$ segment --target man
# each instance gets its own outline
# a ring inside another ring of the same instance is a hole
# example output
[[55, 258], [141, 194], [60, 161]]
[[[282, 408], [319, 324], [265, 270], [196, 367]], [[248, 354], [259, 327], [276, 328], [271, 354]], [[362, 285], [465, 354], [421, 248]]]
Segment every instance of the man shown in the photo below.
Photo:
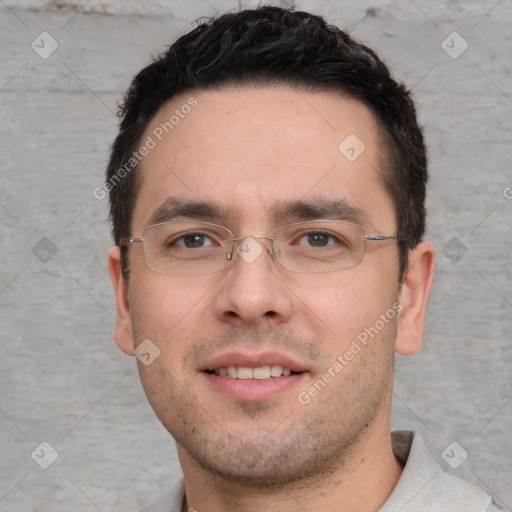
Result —
[[156, 415], [176, 441], [185, 481], [147, 511], [264, 511], [499, 511], [486, 492], [440, 470], [417, 433], [389, 432], [394, 353], [411, 354], [420, 349], [427, 298], [434, 273], [434, 248], [423, 240], [425, 219], [426, 151], [412, 101], [404, 86], [395, 82], [375, 53], [314, 15], [270, 7], [219, 16], [185, 35], [135, 78], [125, 98], [119, 135], [114, 143], [107, 173], [115, 245], [108, 258], [117, 301], [116, 343], [125, 353], [138, 356], [141, 381]]

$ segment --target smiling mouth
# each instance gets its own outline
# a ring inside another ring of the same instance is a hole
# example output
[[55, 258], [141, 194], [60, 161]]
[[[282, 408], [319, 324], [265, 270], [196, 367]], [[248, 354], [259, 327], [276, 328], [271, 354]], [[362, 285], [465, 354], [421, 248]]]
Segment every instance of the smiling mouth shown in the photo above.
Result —
[[265, 380], [274, 378], [285, 377], [292, 375], [297, 375], [304, 372], [297, 372], [277, 364], [275, 365], [265, 365], [253, 368], [241, 366], [225, 366], [217, 368], [214, 370], [205, 370], [206, 373], [223, 377], [228, 377], [233, 379], [248, 380]]

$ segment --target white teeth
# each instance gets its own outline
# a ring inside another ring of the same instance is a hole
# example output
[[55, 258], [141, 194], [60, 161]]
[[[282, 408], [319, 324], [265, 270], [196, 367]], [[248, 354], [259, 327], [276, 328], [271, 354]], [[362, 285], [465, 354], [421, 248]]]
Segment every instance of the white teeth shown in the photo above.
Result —
[[244, 367], [238, 367], [238, 379], [252, 379], [253, 377], [253, 372], [252, 368]]
[[274, 377], [278, 377], [282, 375], [283, 367], [280, 365], [272, 365], [271, 368], [271, 376]]
[[271, 376], [271, 371], [270, 366], [267, 365], [265, 366], [255, 368], [252, 372], [253, 374], [253, 378], [256, 379], [260, 380], [269, 379]]
[[265, 365], [260, 367], [254, 368], [239, 366], [218, 367], [214, 372], [216, 375], [225, 376], [236, 379], [248, 379], [265, 380], [271, 378], [275, 378], [283, 376], [291, 376], [291, 368], [284, 368], [280, 365]]

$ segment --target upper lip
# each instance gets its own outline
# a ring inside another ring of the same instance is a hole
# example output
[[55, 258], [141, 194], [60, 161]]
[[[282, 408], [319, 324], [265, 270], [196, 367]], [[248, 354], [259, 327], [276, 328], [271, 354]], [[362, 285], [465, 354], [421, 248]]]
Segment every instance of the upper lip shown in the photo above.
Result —
[[253, 368], [269, 365], [280, 365], [284, 368], [289, 368], [295, 372], [301, 372], [308, 371], [305, 365], [286, 355], [275, 352], [267, 352], [256, 354], [250, 354], [238, 352], [231, 352], [216, 356], [200, 367], [200, 371], [212, 371], [222, 367], [235, 366], [239, 366]]

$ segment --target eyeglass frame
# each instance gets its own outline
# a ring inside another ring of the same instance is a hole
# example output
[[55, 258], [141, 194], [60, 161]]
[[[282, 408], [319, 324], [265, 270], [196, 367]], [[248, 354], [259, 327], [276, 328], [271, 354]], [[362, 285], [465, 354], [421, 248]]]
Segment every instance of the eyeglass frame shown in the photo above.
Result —
[[233, 258], [233, 254], [236, 242], [241, 241], [247, 238], [262, 239], [271, 241], [271, 249], [267, 249], [268, 254], [276, 260], [282, 268], [288, 272], [297, 273], [323, 273], [338, 272], [354, 268], [361, 264], [366, 254], [366, 241], [386, 241], [393, 240], [398, 242], [402, 241], [396, 236], [370, 235], [363, 235], [362, 239], [365, 243], [365, 246], [361, 260], [354, 266], [342, 269], [323, 271], [300, 271], [290, 270], [283, 266], [277, 257], [281, 252], [278, 248], [274, 248], [273, 243], [276, 238], [273, 236], [279, 230], [289, 226], [318, 222], [334, 222], [356, 226], [364, 233], [364, 228], [358, 224], [342, 220], [332, 219], [312, 219], [314, 220], [296, 222], [283, 225], [275, 229], [271, 236], [255, 235], [245, 235], [234, 238], [234, 234], [228, 227], [213, 223], [201, 221], [170, 221], [157, 223], [146, 227], [141, 237], [124, 237], [119, 241], [123, 245], [132, 246], [139, 243], [142, 244], [144, 258], [146, 265], [152, 270], [167, 275], [195, 276], [196, 275], [208, 275], [221, 272], [227, 268], [227, 264], [221, 269], [212, 272], [188, 274], [179, 274], [162, 271], [151, 266], [147, 260], [146, 253], [144, 250], [144, 234], [150, 229], [162, 225], [186, 223], [212, 226], [223, 229], [230, 233], [232, 237], [222, 241], [227, 243], [232, 242], [232, 248], [231, 252], [226, 253], [226, 260], [235, 262], [237, 257]]

